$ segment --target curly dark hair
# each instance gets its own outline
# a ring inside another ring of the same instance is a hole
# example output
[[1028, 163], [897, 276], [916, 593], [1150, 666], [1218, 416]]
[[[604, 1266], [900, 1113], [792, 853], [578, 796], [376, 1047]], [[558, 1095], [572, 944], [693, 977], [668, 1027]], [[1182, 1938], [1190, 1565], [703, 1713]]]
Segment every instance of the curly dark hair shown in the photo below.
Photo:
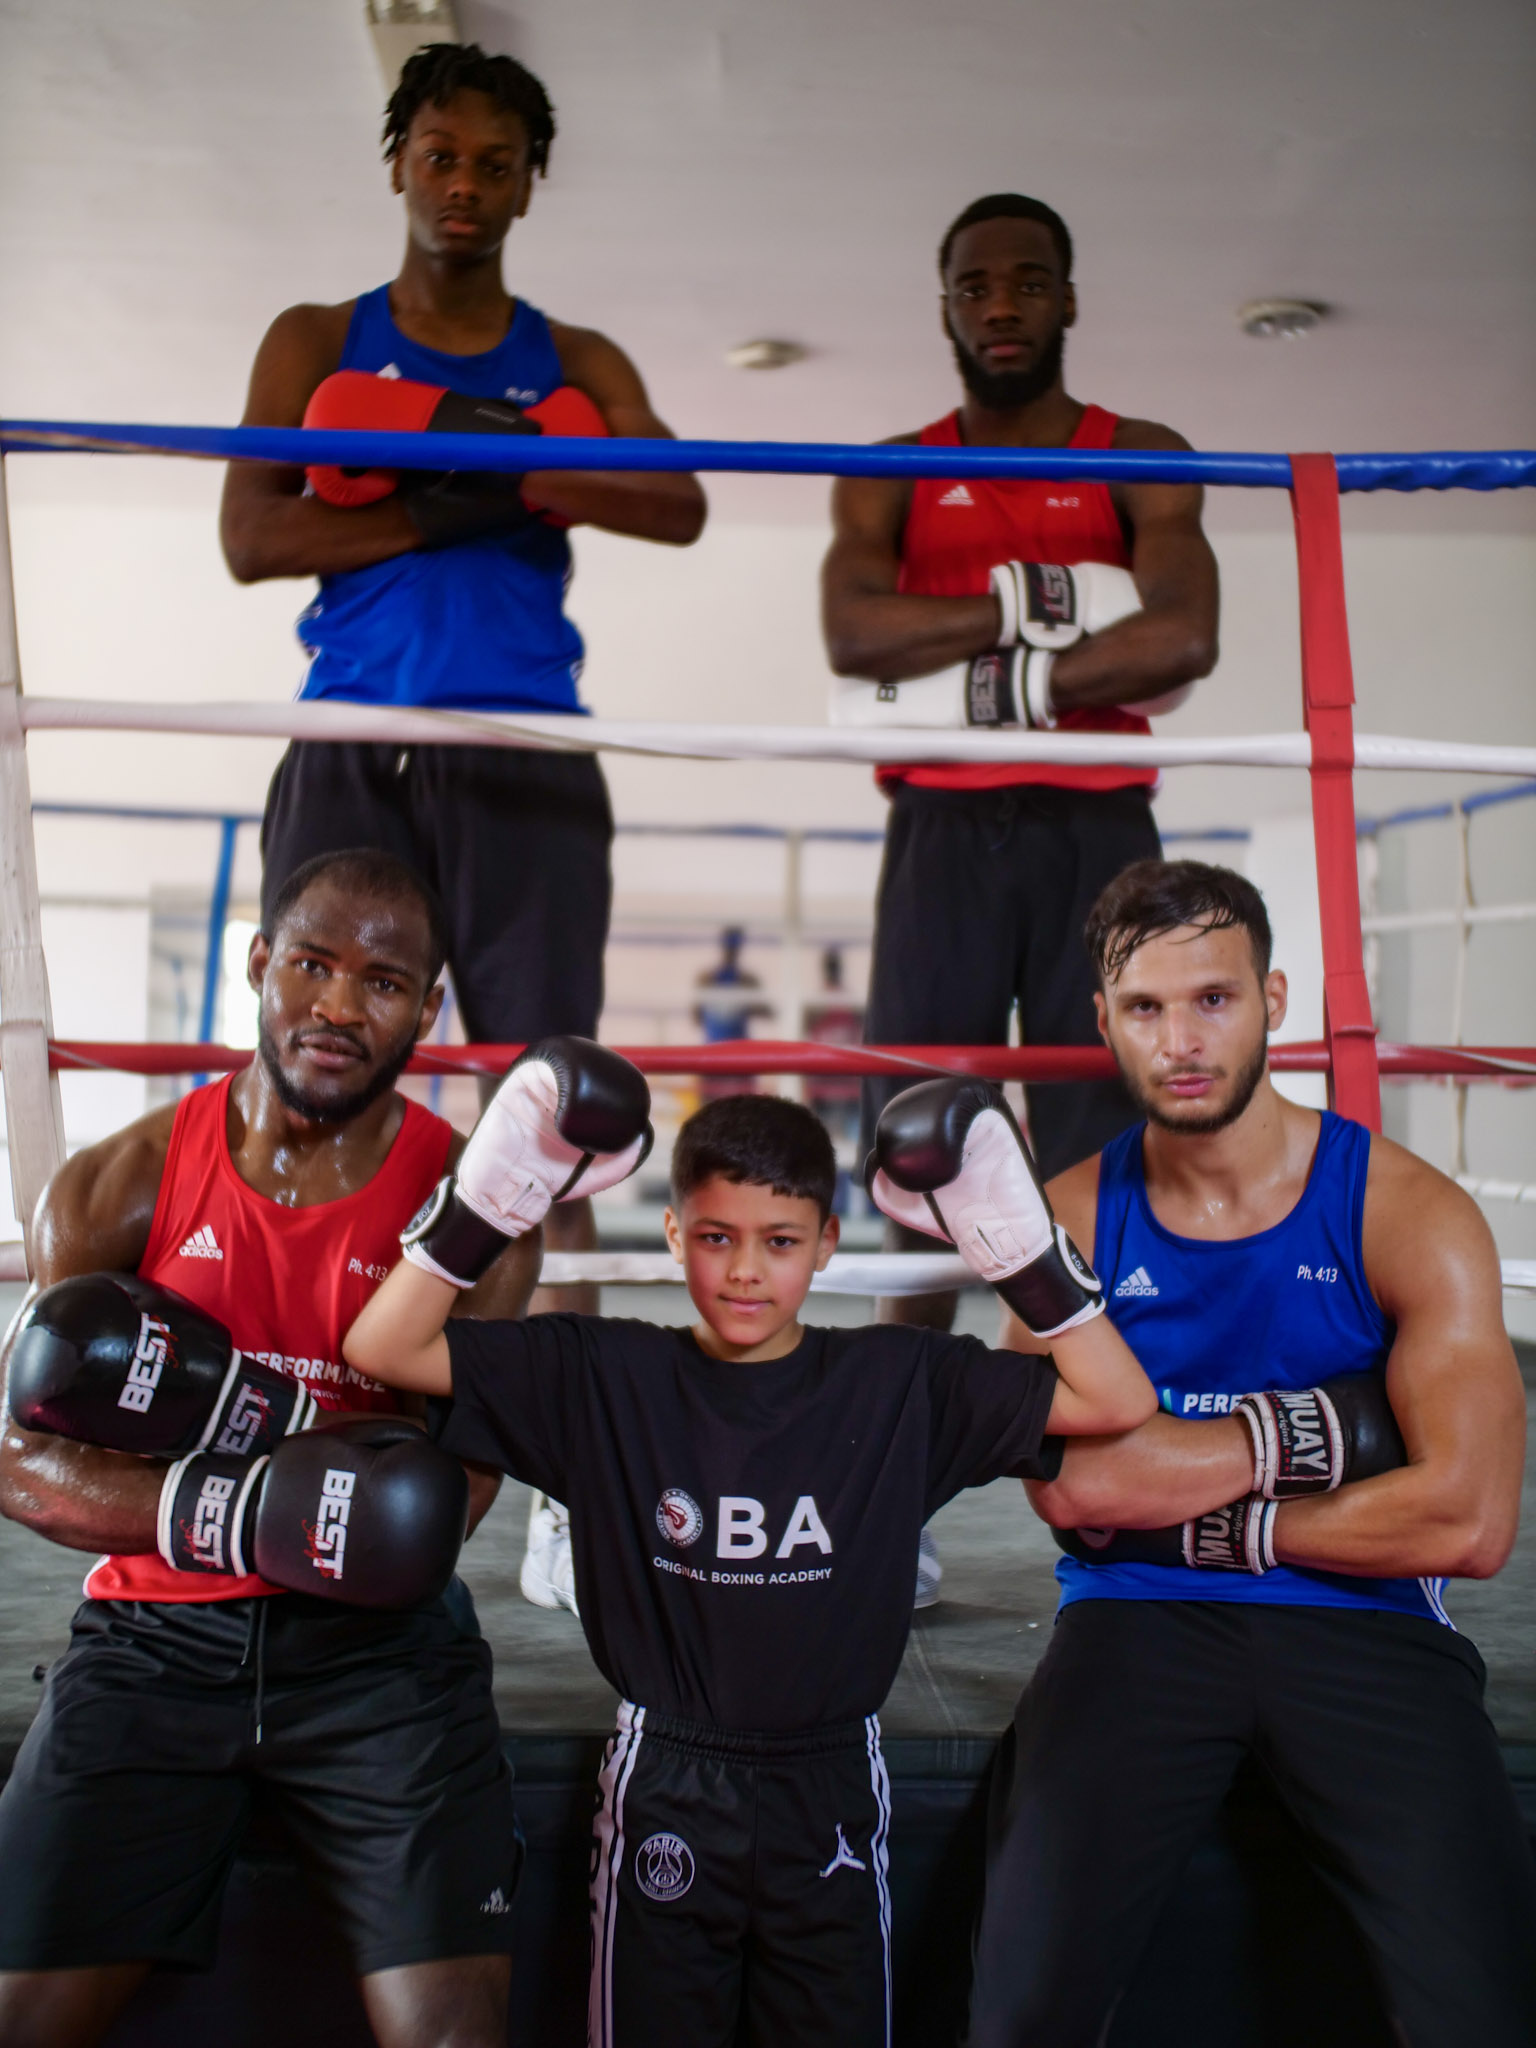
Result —
[[550, 148], [556, 132], [554, 110], [543, 84], [525, 67], [509, 56], [488, 54], [477, 44], [434, 43], [417, 50], [404, 65], [398, 86], [387, 104], [382, 140], [386, 162], [394, 159], [403, 147], [413, 118], [425, 104], [444, 106], [456, 94], [467, 89], [487, 95], [499, 109], [517, 115], [527, 132], [530, 170], [546, 175]]

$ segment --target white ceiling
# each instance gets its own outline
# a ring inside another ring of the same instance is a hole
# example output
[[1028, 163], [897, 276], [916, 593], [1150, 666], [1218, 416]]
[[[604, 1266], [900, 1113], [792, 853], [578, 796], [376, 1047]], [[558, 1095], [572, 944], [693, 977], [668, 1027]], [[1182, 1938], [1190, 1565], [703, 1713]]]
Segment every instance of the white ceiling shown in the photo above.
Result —
[[[552, 176], [509, 245], [508, 282], [562, 317], [601, 326], [633, 353], [672, 425], [702, 435], [863, 440], [920, 424], [952, 403], [954, 374], [936, 325], [933, 249], [949, 217], [980, 191], [1023, 188], [1059, 206], [1078, 238], [1081, 317], [1068, 362], [1077, 395], [1169, 421], [1202, 447], [1526, 446], [1536, 442], [1536, 11], [1524, 0], [1000, 0], [719, 0], [460, 0], [465, 32], [522, 57], [547, 79], [560, 116]], [[0, 0], [0, 409], [7, 414], [223, 422], [236, 417], [254, 343], [271, 315], [293, 300], [341, 298], [393, 274], [401, 225], [376, 154], [382, 89], [356, 0]], [[1536, 493], [1512, 500], [1392, 501], [1351, 509], [1357, 524], [1532, 524]], [[1310, 340], [1260, 343], [1239, 333], [1238, 302], [1274, 293], [1327, 301], [1337, 314]], [[821, 487], [758, 480], [715, 490], [717, 508], [737, 516], [814, 517]], [[775, 374], [727, 370], [723, 349], [762, 333], [804, 341], [810, 360]], [[1227, 496], [1223, 524], [1280, 516], [1280, 506]]]

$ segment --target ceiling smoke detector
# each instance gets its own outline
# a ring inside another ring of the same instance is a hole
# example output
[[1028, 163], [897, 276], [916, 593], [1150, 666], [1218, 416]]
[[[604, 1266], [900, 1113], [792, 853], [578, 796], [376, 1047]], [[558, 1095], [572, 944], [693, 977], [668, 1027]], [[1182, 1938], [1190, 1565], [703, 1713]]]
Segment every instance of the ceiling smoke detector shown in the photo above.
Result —
[[1246, 302], [1237, 309], [1237, 317], [1244, 333], [1256, 338], [1293, 338], [1311, 333], [1329, 311], [1324, 304], [1287, 298], [1266, 298]]
[[737, 344], [725, 351], [725, 361], [731, 367], [744, 370], [764, 370], [781, 368], [803, 361], [809, 352], [804, 345], [787, 339], [763, 338]]

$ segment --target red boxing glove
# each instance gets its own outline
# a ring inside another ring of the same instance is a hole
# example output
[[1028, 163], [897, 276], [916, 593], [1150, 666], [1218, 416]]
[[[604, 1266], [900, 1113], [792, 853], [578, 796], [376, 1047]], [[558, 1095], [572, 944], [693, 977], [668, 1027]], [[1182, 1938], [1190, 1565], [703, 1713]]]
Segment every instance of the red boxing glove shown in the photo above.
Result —
[[[527, 410], [504, 400], [474, 398], [442, 387], [344, 369], [323, 380], [309, 400], [303, 422], [305, 428], [372, 431], [528, 434], [541, 433], [580, 437], [607, 437], [609, 430], [600, 410], [586, 394], [571, 386], [561, 386]], [[355, 507], [379, 501], [397, 489], [400, 471], [392, 469], [353, 469], [313, 464], [305, 472], [317, 495], [337, 506]]]

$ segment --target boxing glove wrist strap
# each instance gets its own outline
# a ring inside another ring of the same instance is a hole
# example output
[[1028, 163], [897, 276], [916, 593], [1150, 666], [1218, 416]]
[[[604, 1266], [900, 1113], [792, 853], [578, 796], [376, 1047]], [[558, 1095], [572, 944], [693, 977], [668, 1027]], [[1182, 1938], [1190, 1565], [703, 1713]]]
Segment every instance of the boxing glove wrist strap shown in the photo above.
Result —
[[1033, 1334], [1044, 1339], [1054, 1336], [1103, 1314], [1105, 1303], [1100, 1282], [1059, 1222], [1051, 1246], [1022, 1268], [994, 1283], [995, 1290]]
[[169, 1467], [160, 1492], [157, 1519], [157, 1549], [164, 1562], [176, 1571], [245, 1575], [252, 1570], [250, 1532], [269, 1460], [265, 1455], [253, 1460], [207, 1452], [191, 1454]]
[[996, 644], [1000, 649], [1015, 646], [1019, 638], [1020, 610], [1016, 565], [1011, 562], [994, 565], [990, 571], [990, 588], [999, 608], [1001, 628]]
[[1049, 651], [1030, 649], [1023, 665], [1022, 694], [1027, 725], [1033, 729], [1054, 730], [1058, 724], [1051, 693], [1051, 676], [1056, 655]]
[[1276, 1567], [1272, 1536], [1279, 1505], [1253, 1495], [1184, 1523], [1182, 1537], [1184, 1560], [1189, 1567], [1241, 1572], [1258, 1576]]
[[1272, 1389], [1244, 1396], [1233, 1408], [1249, 1431], [1254, 1453], [1254, 1492], [1269, 1502], [1330, 1491], [1342, 1484], [1345, 1460], [1345, 1437], [1337, 1410], [1324, 1388]]
[[423, 549], [431, 551], [519, 529], [532, 523], [538, 515], [522, 499], [523, 473], [461, 471], [407, 473], [400, 484], [400, 498]]
[[301, 1433], [313, 1427], [318, 1411], [313, 1395], [298, 1382], [249, 1362], [237, 1348], [201, 1436], [191, 1448], [191, 1454], [207, 1451], [240, 1459], [249, 1459], [269, 1452], [285, 1436]]
[[514, 1236], [492, 1226], [462, 1200], [454, 1175], [443, 1178], [426, 1204], [400, 1236], [405, 1259], [460, 1289], [472, 1287], [507, 1247]]

